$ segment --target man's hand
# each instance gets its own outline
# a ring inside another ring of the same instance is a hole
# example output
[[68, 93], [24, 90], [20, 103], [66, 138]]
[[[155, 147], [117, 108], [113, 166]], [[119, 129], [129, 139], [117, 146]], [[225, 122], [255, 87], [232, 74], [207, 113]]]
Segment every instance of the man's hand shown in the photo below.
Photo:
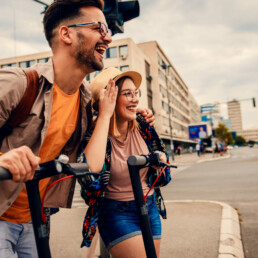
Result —
[[[167, 161], [166, 156], [164, 152], [158, 151], [160, 160], [161, 161], [165, 163], [167, 163]], [[162, 167], [153, 166], [154, 170], [155, 168], [156, 170], [161, 168]], [[156, 150], [155, 152], [157, 152]]]
[[37, 169], [40, 163], [40, 158], [36, 156], [32, 153], [31, 149], [26, 146], [23, 146], [9, 151], [1, 156], [0, 157], [0, 166], [8, 170], [9, 170], [12, 175], [13, 179], [12, 178], [13, 181], [18, 183], [25, 182], [32, 179], [34, 175], [35, 170]]
[[149, 123], [150, 126], [154, 126], [155, 124], [155, 118], [152, 111], [150, 109], [144, 108], [137, 108], [137, 112], [141, 113], [142, 117], [143, 116], [147, 123]]

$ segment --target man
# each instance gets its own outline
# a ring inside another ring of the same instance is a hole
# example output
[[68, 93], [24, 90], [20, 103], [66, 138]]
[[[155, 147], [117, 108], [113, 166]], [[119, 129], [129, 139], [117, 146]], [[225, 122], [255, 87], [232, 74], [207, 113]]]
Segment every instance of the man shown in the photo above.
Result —
[[203, 128], [204, 127], [200, 127], [199, 134], [199, 138], [202, 139], [207, 137], [207, 135]]
[[[13, 133], [5, 138], [0, 145], [1, 154], [0, 159], [0, 165], [10, 171], [13, 177], [13, 181], [0, 181], [0, 257], [37, 257], [28, 201], [24, 182], [33, 178], [34, 172], [39, 164], [53, 159], [61, 153], [68, 155], [71, 162], [75, 162], [78, 147], [87, 127], [86, 105], [91, 97], [89, 86], [84, 79], [86, 75], [94, 71], [103, 69], [103, 55], [112, 40], [103, 13], [103, 0], [67, 0], [59, 1], [55, 0], [49, 7], [44, 16], [43, 22], [46, 37], [53, 53], [53, 58], [47, 64], [36, 64], [33, 68], [39, 73], [39, 93], [27, 119], [15, 129], [14, 127]], [[20, 68], [7, 68], [0, 70], [0, 128], [7, 121], [13, 109], [18, 105], [27, 87], [26, 76]], [[71, 207], [75, 180], [64, 180], [55, 187], [51, 188], [45, 202], [45, 207]], [[46, 188], [53, 180], [45, 179], [40, 181], [39, 189], [42, 196]]]

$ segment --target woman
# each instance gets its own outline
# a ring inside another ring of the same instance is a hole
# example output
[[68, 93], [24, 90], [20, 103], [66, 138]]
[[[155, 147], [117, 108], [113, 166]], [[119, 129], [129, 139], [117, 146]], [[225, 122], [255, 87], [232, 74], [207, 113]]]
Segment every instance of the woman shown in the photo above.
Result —
[[[105, 245], [113, 257], [145, 257], [145, 250], [142, 238], [138, 215], [135, 204], [134, 197], [127, 165], [127, 158], [131, 155], [149, 154], [151, 151], [158, 150], [162, 151], [161, 160], [167, 162], [164, 145], [158, 137], [153, 127], [150, 128], [142, 116], [136, 114], [136, 109], [139, 102], [139, 89], [141, 81], [141, 75], [135, 71], [122, 72], [114, 68], [108, 68], [96, 76], [91, 85], [93, 98], [93, 108], [99, 112], [93, 132], [88, 131], [85, 140], [85, 156], [91, 171], [102, 171], [102, 182], [106, 182], [104, 191], [96, 187], [95, 191], [89, 191], [88, 183], [86, 179], [80, 181], [82, 188], [82, 195], [85, 200], [90, 206], [85, 219], [84, 241], [82, 245], [89, 245], [89, 241], [94, 233], [96, 224], [98, 224], [100, 234]], [[156, 189], [154, 197], [154, 189], [147, 198], [147, 204], [150, 221], [157, 257], [159, 256], [161, 233], [161, 223], [158, 209], [155, 202], [157, 202], [161, 213], [161, 197], [159, 189]], [[144, 194], [148, 192], [149, 188], [148, 181], [149, 177], [147, 168], [140, 170], [140, 176]], [[110, 171], [110, 180], [104, 180], [109, 176]]]

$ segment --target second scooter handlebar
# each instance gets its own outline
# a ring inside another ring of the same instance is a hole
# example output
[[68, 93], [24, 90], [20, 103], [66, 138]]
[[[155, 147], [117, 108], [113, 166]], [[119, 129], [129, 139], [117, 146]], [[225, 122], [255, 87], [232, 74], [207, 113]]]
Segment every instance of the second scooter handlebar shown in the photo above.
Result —
[[160, 152], [157, 151], [148, 155], [132, 155], [128, 158], [127, 162], [130, 166], [134, 166], [145, 167], [150, 166], [148, 167], [155, 166], [160, 167], [160, 166], [164, 167], [165, 166], [170, 167], [177, 168], [177, 166], [163, 162], [160, 159]]

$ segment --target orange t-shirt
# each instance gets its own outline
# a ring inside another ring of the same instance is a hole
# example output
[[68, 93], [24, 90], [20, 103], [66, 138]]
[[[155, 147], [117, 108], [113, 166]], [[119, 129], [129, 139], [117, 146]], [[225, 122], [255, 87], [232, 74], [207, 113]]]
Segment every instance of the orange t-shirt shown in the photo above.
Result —
[[[42, 146], [40, 150], [39, 156], [41, 159], [41, 163], [43, 163], [55, 159], [60, 153], [62, 149], [65, 145], [73, 133], [76, 127], [78, 120], [80, 98], [79, 89], [74, 94], [70, 95], [64, 93], [54, 82], [53, 91], [53, 99], [52, 106], [51, 117], [46, 137]], [[9, 208], [0, 218], [1, 220], [5, 220], [14, 223], [25, 223], [31, 220], [29, 205], [27, 195], [26, 186], [24, 188], [15, 201]], [[50, 179], [46, 178], [39, 182], [39, 189], [41, 197], [42, 198], [47, 185]]]

